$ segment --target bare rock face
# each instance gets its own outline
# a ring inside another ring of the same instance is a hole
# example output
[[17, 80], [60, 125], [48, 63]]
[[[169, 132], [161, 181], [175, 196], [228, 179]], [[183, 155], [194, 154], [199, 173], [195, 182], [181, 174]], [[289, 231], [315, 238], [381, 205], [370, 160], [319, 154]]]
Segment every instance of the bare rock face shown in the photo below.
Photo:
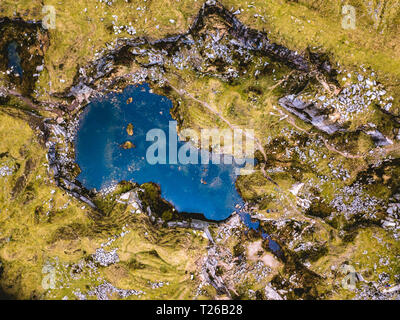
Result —
[[314, 103], [308, 103], [301, 100], [297, 98], [293, 95], [288, 96], [284, 97], [279, 100], [280, 105], [290, 112], [297, 116], [302, 120], [313, 125], [316, 128], [329, 134], [332, 134], [339, 131], [345, 130], [338, 125], [329, 120], [329, 114], [327, 114], [323, 111], [315, 107]]
[[[333, 114], [329, 112], [329, 110], [323, 108], [319, 108], [312, 102], [303, 101], [293, 95], [289, 95], [279, 99], [279, 104], [287, 110], [298, 117], [303, 121], [312, 125], [317, 129], [330, 135], [339, 132], [348, 132], [344, 126], [337, 123]], [[359, 129], [371, 137], [376, 146], [381, 147], [393, 144], [392, 140], [385, 136], [379, 131], [375, 129], [371, 130], [364, 128]]]
[[385, 146], [393, 144], [393, 141], [390, 139], [386, 137], [380, 132], [377, 130], [369, 130], [371, 131], [367, 131], [366, 134], [370, 135], [374, 142], [377, 146]]
[[279, 294], [279, 293], [274, 290], [271, 286], [267, 285], [265, 288], [265, 295], [267, 300], [283, 300], [283, 299]]

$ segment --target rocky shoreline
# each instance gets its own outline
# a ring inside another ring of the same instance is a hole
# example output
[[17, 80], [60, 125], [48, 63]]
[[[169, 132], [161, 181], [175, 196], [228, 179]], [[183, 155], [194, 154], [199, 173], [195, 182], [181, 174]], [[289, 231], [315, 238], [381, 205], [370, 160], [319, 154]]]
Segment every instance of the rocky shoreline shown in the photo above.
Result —
[[[280, 45], [270, 43], [265, 33], [246, 27], [228, 10], [216, 1], [207, 1], [202, 7], [191, 26], [186, 33], [157, 40], [142, 38], [117, 40], [113, 48], [104, 50], [97, 59], [85, 67], [81, 67], [71, 88], [65, 92], [56, 95], [60, 98], [67, 99], [69, 103], [60, 107], [69, 112], [69, 119], [49, 120], [46, 123], [49, 138], [47, 144], [49, 148], [48, 158], [51, 169], [59, 186], [90, 206], [96, 208], [92, 200], [94, 194], [85, 188], [76, 180], [76, 176], [79, 171], [75, 163], [74, 154], [74, 139], [78, 125], [79, 116], [90, 101], [115, 90], [122, 90], [126, 85], [147, 82], [156, 90], [170, 87], [165, 75], [165, 64], [172, 54], [179, 52], [180, 48], [192, 46], [204, 27], [208, 18], [215, 14], [226, 23], [235, 40], [233, 44], [235, 50], [246, 50], [270, 57], [283, 62], [294, 69], [306, 74], [310, 78], [316, 78], [333, 91], [337, 90], [336, 72], [327, 59], [309, 52], [309, 59]], [[323, 110], [315, 107], [313, 103], [305, 102], [293, 95], [288, 95], [279, 100], [280, 104], [290, 112], [306, 122], [310, 122], [316, 129], [331, 135], [339, 131], [346, 131], [345, 126], [331, 120], [331, 116], [325, 114]], [[367, 128], [363, 130], [373, 138], [378, 146], [391, 145], [391, 139], [383, 135], [375, 128]], [[133, 62], [139, 63], [140, 67], [138, 71], [119, 76], [114, 75], [119, 66], [128, 64]], [[184, 214], [179, 216], [180, 222], [168, 222], [168, 226], [191, 226], [190, 220]], [[138, 58], [146, 57], [148, 63], [138, 62]], [[200, 215], [196, 220], [211, 222]], [[227, 80], [236, 76], [231, 74], [224, 74]], [[160, 221], [161, 217], [155, 215], [154, 219]], [[56, 145], [65, 147], [56, 149]], [[179, 114], [176, 115], [179, 125]], [[342, 99], [340, 94], [337, 99]]]
[[[99, 58], [85, 67], [81, 67], [75, 78], [75, 83], [68, 91], [55, 95], [60, 98], [69, 100], [68, 104], [63, 104], [59, 107], [70, 113], [70, 119], [48, 120], [46, 124], [48, 140], [47, 145], [49, 149], [48, 156], [50, 167], [59, 186], [90, 206], [96, 208], [91, 199], [94, 194], [87, 190], [75, 179], [78, 171], [74, 158], [74, 143], [79, 117], [85, 106], [92, 100], [105, 94], [110, 91], [121, 90], [121, 86], [114, 87], [119, 81], [124, 80], [124, 85], [148, 82], [157, 89], [169, 85], [163, 74], [164, 57], [153, 53], [153, 49], [168, 55], [179, 50], [180, 46], [192, 45], [193, 40], [204, 26], [209, 16], [216, 15], [222, 19], [230, 28], [229, 32], [237, 39], [234, 44], [237, 48], [259, 53], [272, 58], [302, 72], [306, 72], [314, 76], [318, 75], [333, 82], [335, 72], [328, 62], [315, 60], [313, 64], [303, 56], [284, 47], [270, 42], [265, 33], [246, 27], [228, 10], [216, 1], [206, 1], [188, 31], [182, 34], [158, 40], [153, 40], [142, 38], [117, 40], [114, 49], [106, 49], [101, 53]], [[113, 73], [119, 64], [126, 64], [135, 59], [137, 49], [141, 56], [148, 55], [150, 63], [140, 65], [142, 70], [120, 77], [114, 77]], [[190, 219], [176, 224], [178, 226], [191, 226]], [[159, 67], [161, 72], [156, 72], [154, 67]], [[203, 217], [199, 216], [200, 220], [208, 221]], [[63, 145], [63, 149], [55, 147]], [[169, 221], [168, 226], [174, 225]]]

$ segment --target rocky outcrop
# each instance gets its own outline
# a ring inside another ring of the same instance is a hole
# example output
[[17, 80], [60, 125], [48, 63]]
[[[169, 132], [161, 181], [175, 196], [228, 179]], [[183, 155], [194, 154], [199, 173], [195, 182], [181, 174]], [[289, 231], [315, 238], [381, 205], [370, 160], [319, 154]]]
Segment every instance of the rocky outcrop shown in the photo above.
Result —
[[[317, 107], [313, 102], [304, 101], [294, 95], [289, 95], [279, 99], [279, 104], [288, 111], [307, 123], [311, 124], [317, 129], [325, 133], [330, 135], [341, 132], [348, 132], [347, 128], [343, 124], [339, 124], [333, 116], [333, 113], [326, 108]], [[393, 144], [393, 141], [389, 138], [385, 136], [375, 128], [361, 127], [359, 130], [370, 136], [377, 147], [385, 146]]]
[[[296, 70], [311, 75], [332, 78], [335, 73], [328, 60], [310, 59], [269, 40], [266, 33], [245, 26], [236, 16], [217, 1], [207, 1], [200, 10], [188, 31], [182, 34], [156, 40], [145, 38], [119, 39], [113, 48], [105, 50], [101, 53], [99, 58], [77, 72], [73, 86], [66, 92], [59, 96], [72, 97], [76, 100], [72, 104], [75, 108], [80, 106], [91, 97], [96, 96], [96, 91], [105, 87], [99, 88], [97, 83], [99, 79], [105, 79], [112, 76], [118, 65], [127, 65], [135, 61], [142, 67], [146, 69], [130, 76], [138, 82], [149, 80], [154, 80], [162, 82], [162, 69], [155, 73], [150, 69], [157, 66], [164, 67], [166, 60], [184, 48], [191, 49], [201, 37], [209, 19], [213, 16], [217, 16], [225, 26], [231, 39], [228, 45], [240, 50], [244, 50], [268, 57], [275, 61], [279, 61]], [[227, 54], [223, 45], [216, 50], [223, 54]], [[213, 40], [216, 46], [222, 38], [218, 37]], [[143, 57], [146, 62], [138, 61], [137, 57]], [[113, 85], [115, 81], [108, 81], [107, 86]], [[193, 69], [197, 67], [192, 64]]]
[[283, 299], [279, 294], [278, 292], [273, 289], [270, 285], [267, 285], [265, 288], [265, 295], [267, 300], [283, 300]]
[[323, 131], [329, 134], [332, 134], [339, 131], [344, 131], [344, 129], [329, 120], [329, 115], [323, 110], [317, 109], [313, 103], [304, 102], [293, 95], [289, 95], [280, 99], [279, 102], [281, 106], [298, 117], [305, 122], [310, 123], [319, 130]]
[[195, 34], [204, 27], [206, 18], [213, 14], [217, 15], [223, 19], [229, 26], [229, 32], [236, 40], [236, 44], [245, 49], [258, 51], [276, 60], [284, 63], [295, 69], [306, 72], [312, 71], [313, 67], [303, 56], [280, 45], [270, 42], [266, 33], [245, 26], [233, 13], [228, 10], [220, 3], [214, 0], [209, 0], [204, 4], [189, 30], [188, 34]]

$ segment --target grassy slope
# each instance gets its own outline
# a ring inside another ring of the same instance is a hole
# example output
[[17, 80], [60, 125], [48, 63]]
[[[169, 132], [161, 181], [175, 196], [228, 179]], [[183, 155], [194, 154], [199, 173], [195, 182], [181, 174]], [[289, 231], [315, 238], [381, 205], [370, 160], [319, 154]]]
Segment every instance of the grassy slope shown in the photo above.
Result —
[[[57, 188], [47, 172], [46, 163], [46, 151], [38, 142], [34, 133], [25, 122], [0, 111], [0, 153], [9, 152], [1, 158], [1, 164], [18, 164], [19, 168], [13, 175], [0, 177], [0, 255], [4, 271], [2, 278], [2, 287], [6, 292], [20, 298], [61, 298], [65, 296], [74, 299], [73, 291], [79, 287], [82, 292], [87, 291], [86, 284], [91, 286], [101, 283], [96, 277], [100, 276], [121, 288], [141, 290], [146, 292], [145, 298], [189, 298], [193, 294], [195, 282], [190, 280], [190, 272], [195, 272], [196, 268], [194, 262], [201, 253], [206, 240], [188, 231], [170, 230], [154, 230], [148, 222], [146, 217], [138, 215], [134, 217], [122, 206], [109, 219], [98, 224], [88, 217], [93, 213], [76, 200]], [[119, 234], [125, 224], [130, 232], [122, 238], [116, 240], [106, 251], [118, 246], [121, 263], [116, 266], [119, 276], [107, 268], [99, 268], [99, 273], [91, 275], [85, 272], [77, 281], [70, 277], [71, 267], [66, 265], [77, 263], [91, 254], [112, 234]], [[41, 283], [44, 276], [42, 269], [47, 260], [57, 266], [57, 289], [50, 293], [43, 290]], [[17, 193], [13, 192], [16, 180], [24, 174], [28, 162], [32, 162], [24, 187]], [[150, 289], [148, 282], [169, 281], [170, 285], [157, 290]], [[62, 278], [65, 287], [69, 282], [69, 287], [60, 288]], [[129, 264], [132, 259], [136, 259], [136, 264]], [[141, 264], [140, 270], [134, 265]]]

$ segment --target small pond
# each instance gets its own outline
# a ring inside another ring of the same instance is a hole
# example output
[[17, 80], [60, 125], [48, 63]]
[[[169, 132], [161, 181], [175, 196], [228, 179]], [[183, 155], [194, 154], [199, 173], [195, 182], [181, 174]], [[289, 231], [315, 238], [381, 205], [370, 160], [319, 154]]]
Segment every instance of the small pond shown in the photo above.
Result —
[[7, 47], [8, 61], [8, 68], [10, 68], [14, 74], [19, 76], [22, 80], [23, 73], [23, 70], [21, 66], [21, 60], [18, 53], [17, 49], [18, 45], [14, 40], [13, 42], [9, 43]]
[[[179, 140], [176, 133], [176, 122], [172, 123], [173, 130], [168, 126], [173, 119], [170, 114], [172, 103], [168, 98], [152, 93], [148, 85], [128, 86], [122, 93], [112, 93], [102, 98], [91, 102], [80, 116], [80, 121], [75, 143], [76, 155], [76, 161], [82, 170], [77, 179], [88, 189], [95, 188], [99, 190], [122, 180], [140, 183], [153, 182], [160, 185], [162, 197], [172, 203], [178, 211], [192, 213], [203, 213], [207, 219], [220, 221], [229, 217], [235, 209], [235, 205], [243, 203], [235, 187], [236, 175], [236, 168], [240, 167], [233, 160], [233, 164], [211, 164], [179, 164], [170, 164], [169, 150], [166, 150], [167, 158], [166, 164], [152, 164], [147, 161], [146, 152], [157, 140], [146, 141], [146, 135], [152, 129], [161, 129], [166, 135], [168, 149], [170, 139], [176, 142], [178, 151], [184, 145], [189, 148], [195, 148], [187, 143]], [[127, 141], [131, 141], [133, 147], [125, 149], [121, 146]], [[132, 124], [133, 134], [127, 130], [128, 124]]]

